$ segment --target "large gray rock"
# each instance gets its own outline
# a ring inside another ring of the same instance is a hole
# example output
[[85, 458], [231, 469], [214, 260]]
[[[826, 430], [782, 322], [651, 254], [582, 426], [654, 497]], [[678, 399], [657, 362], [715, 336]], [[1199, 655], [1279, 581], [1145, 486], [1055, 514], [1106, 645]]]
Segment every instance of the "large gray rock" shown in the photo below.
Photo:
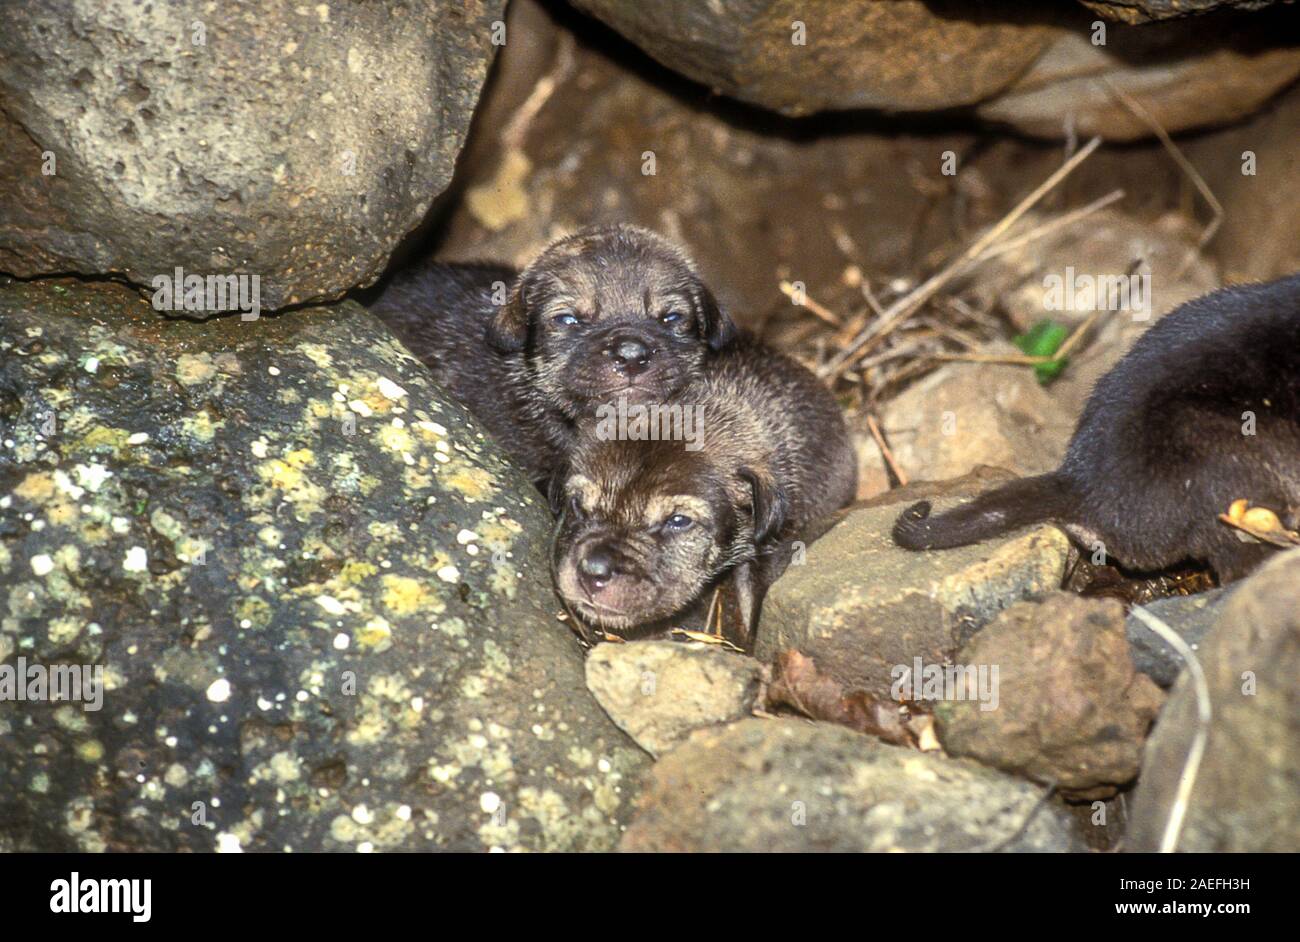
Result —
[[1096, 18], [1085, 13], [1061, 19], [1067, 25], [1030, 68], [1000, 95], [977, 106], [979, 116], [1011, 125], [1020, 132], [1047, 138], [1100, 135], [1111, 141], [1127, 141], [1153, 137], [1152, 126], [1125, 106], [1112, 89], [1117, 88], [1132, 97], [1169, 133], [1225, 124], [1250, 114], [1300, 76], [1300, 47], [1294, 44], [1294, 11], [1283, 8], [1255, 13], [1221, 11], [1211, 15], [1131, 27], [1114, 23], [1107, 25], [1104, 44], [1094, 42]]
[[464, 410], [449, 402], [379, 322], [353, 303], [246, 323], [233, 316], [202, 324], [163, 320], [128, 288], [31, 283], [0, 288], [0, 666], [102, 665], [107, 689], [98, 712], [76, 703], [6, 702], [0, 712], [0, 850], [252, 850], [607, 849], [617, 841], [635, 774], [649, 761], [604, 715], [585, 689], [580, 649], [556, 616], [547, 563], [549, 517], [524, 476], [506, 463]]
[[8, 7], [0, 37], [0, 270], [24, 276], [54, 273], [117, 273], [142, 285], [178, 266], [196, 274], [242, 272], [260, 275], [263, 307], [331, 297], [377, 278], [397, 242], [424, 217], [433, 199], [447, 186], [493, 53], [491, 24], [501, 17], [505, 0], [289, 4], [266, 1], [218, 6], [199, 0], [144, 4], [122, 0], [43, 0]]
[[[766, 596], [756, 640], [755, 656], [766, 663], [783, 650], [794, 649], [815, 660], [819, 670], [844, 686], [892, 699], [897, 666], [910, 666], [918, 656], [926, 663], [941, 663], [1001, 611], [1018, 601], [1042, 596], [1060, 587], [1070, 549], [1066, 534], [1050, 525], [1028, 529], [999, 540], [950, 550], [916, 553], [894, 546], [889, 532], [906, 502], [854, 509], [807, 549], [803, 563], [791, 566]], [[956, 503], [950, 498], [935, 501], [936, 513]]]
[[[976, 9], [960, 0], [895, 0], [848, 4], [835, 0], [810, 0], [794, 5], [776, 0], [663, 0], [650, 4], [635, 0], [575, 0], [575, 5], [613, 27], [663, 64], [720, 92], [791, 115], [802, 115], [825, 109], [866, 108], [916, 110], [954, 107], [981, 101], [1009, 85], [1034, 61], [1053, 35], [1051, 28], [1011, 12]], [[804, 42], [798, 43], [795, 23], [802, 24]]]
[[749, 719], [728, 726], [701, 730], [654, 765], [620, 849], [627, 851], [830, 852], [1017, 851], [1066, 851], [1083, 849], [1066, 815], [1050, 803], [1039, 808], [1041, 788], [966, 760], [953, 760], [884, 743], [840, 726], [799, 720]]
[[[1300, 658], [1300, 549], [1281, 554], [1233, 590], [1216, 623], [1197, 652], [1209, 686], [1211, 717], [1207, 747], [1192, 788], [1177, 850], [1193, 852], [1293, 852], [1300, 847]], [[1180, 677], [1149, 738], [1134, 799], [1126, 850], [1147, 852], [1159, 849], [1198, 722], [1194, 690], [1186, 670]]]
[[1041, 5], [1008, 0], [979, 4], [950, 0], [873, 0], [848, 4], [832, 0], [806, 0], [795, 5], [777, 0], [660, 0], [575, 0], [575, 5], [610, 25], [661, 63], [722, 93], [793, 116], [825, 110], [869, 108], [890, 111], [921, 111], [973, 106], [982, 117], [1011, 124], [1019, 131], [1047, 137], [1094, 133], [1121, 140], [1152, 137], [1152, 129], [1129, 113], [1111, 94], [1106, 79], [1140, 99], [1168, 132], [1223, 123], [1248, 114], [1300, 74], [1300, 50], [1288, 42], [1288, 9], [1247, 14], [1226, 10], [1208, 17], [1157, 23], [1138, 29], [1110, 22], [1103, 45], [1093, 45], [1095, 14], [1072, 4]]
[[1084, 5], [1110, 19], [1132, 24], [1200, 14], [1222, 7], [1232, 7], [1247, 11], [1261, 9], [1272, 4], [1276, 0], [1081, 0]]

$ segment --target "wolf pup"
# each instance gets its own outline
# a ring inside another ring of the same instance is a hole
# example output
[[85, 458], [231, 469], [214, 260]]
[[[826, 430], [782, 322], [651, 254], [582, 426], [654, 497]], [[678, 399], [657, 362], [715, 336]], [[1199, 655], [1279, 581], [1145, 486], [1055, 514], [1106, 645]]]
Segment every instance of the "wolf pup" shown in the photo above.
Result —
[[1273, 551], [1269, 532], [1261, 542], [1229, 524], [1227, 511], [1248, 500], [1279, 533], [1300, 525], [1300, 274], [1268, 283], [1225, 288], [1182, 305], [1154, 324], [1097, 384], [1083, 412], [1061, 467], [1055, 472], [1011, 482], [950, 511], [932, 516], [927, 501], [904, 510], [892, 532], [897, 545], [913, 550], [941, 549], [977, 542], [1029, 524], [1054, 521], [1089, 551], [1099, 547], [1131, 571], [1155, 571], [1187, 560], [1209, 564], [1223, 583], [1241, 578]]
[[856, 461], [840, 408], [827, 389], [801, 365], [744, 337], [714, 359], [708, 372], [664, 406], [670, 419], [683, 415], [684, 441], [662, 433], [647, 441], [604, 434], [599, 428], [585, 429], [564, 467], [553, 479], [550, 499], [558, 516], [552, 564], [557, 592], [576, 614], [599, 627], [624, 635], [646, 632], [682, 613], [726, 576], [734, 579], [743, 627], [752, 632], [765, 591], [789, 563], [791, 545], [807, 526], [852, 501], [856, 488]]
[[544, 481], [572, 446], [577, 423], [592, 414], [597, 404], [622, 397], [632, 402], [664, 401], [700, 374], [708, 357], [732, 341], [736, 331], [684, 252], [665, 238], [637, 226], [619, 225], [588, 228], [552, 244], [520, 272], [489, 265], [431, 265], [399, 274], [370, 307], [454, 397], [467, 406], [494, 437], [535, 480]]

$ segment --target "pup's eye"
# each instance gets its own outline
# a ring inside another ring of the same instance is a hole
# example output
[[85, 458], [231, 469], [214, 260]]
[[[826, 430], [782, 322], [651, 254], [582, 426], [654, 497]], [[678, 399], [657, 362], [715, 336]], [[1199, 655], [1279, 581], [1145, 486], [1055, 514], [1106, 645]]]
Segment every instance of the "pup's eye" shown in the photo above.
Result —
[[566, 327], [574, 326], [580, 323], [579, 319], [571, 312], [564, 312], [554, 316], [553, 321], [555, 324]]
[[674, 514], [665, 520], [664, 525], [666, 529], [677, 531], [683, 531], [689, 528], [693, 524], [693, 520], [689, 517], [682, 514]]
[[661, 322], [665, 324], [670, 324], [678, 322], [682, 320], [684, 315], [681, 311], [675, 310], [671, 310], [660, 317]]

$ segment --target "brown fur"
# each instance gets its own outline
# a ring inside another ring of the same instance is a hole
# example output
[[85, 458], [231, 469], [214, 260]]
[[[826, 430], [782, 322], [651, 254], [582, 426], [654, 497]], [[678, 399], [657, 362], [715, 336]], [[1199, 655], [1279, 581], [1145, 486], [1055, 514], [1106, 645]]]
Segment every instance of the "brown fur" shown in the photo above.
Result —
[[[681, 613], [724, 577], [733, 577], [747, 631], [754, 626], [765, 590], [788, 565], [791, 545], [810, 524], [852, 501], [856, 486], [856, 463], [839, 407], [825, 387], [793, 361], [749, 340], [741, 340], [716, 358], [708, 374], [684, 389], [671, 403], [702, 408], [700, 450], [689, 450], [682, 441], [606, 440], [595, 426], [584, 426], [566, 467], [553, 478], [552, 501], [558, 515], [554, 559], [556, 590], [580, 617], [622, 634], [648, 631]], [[674, 514], [689, 518], [689, 526], [674, 526]]]
[[700, 375], [712, 353], [732, 341], [734, 329], [682, 249], [645, 228], [622, 225], [589, 228], [552, 244], [519, 274], [501, 267], [476, 265], [432, 265], [398, 275], [371, 308], [535, 479], [544, 481], [573, 445], [575, 424], [603, 401], [621, 394], [634, 401], [662, 401]]

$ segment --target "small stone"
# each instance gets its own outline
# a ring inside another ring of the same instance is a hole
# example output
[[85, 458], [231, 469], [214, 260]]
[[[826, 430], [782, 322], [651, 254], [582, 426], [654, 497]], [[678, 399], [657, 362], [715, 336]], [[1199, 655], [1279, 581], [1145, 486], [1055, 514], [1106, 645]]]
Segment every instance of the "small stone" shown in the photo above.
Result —
[[622, 644], [599, 644], [588, 656], [586, 663], [586, 685], [615, 723], [651, 754], [658, 756], [686, 738], [696, 728], [738, 720], [751, 712], [761, 684], [762, 668], [756, 660], [700, 643], [681, 643], [670, 641], [641, 641]]

